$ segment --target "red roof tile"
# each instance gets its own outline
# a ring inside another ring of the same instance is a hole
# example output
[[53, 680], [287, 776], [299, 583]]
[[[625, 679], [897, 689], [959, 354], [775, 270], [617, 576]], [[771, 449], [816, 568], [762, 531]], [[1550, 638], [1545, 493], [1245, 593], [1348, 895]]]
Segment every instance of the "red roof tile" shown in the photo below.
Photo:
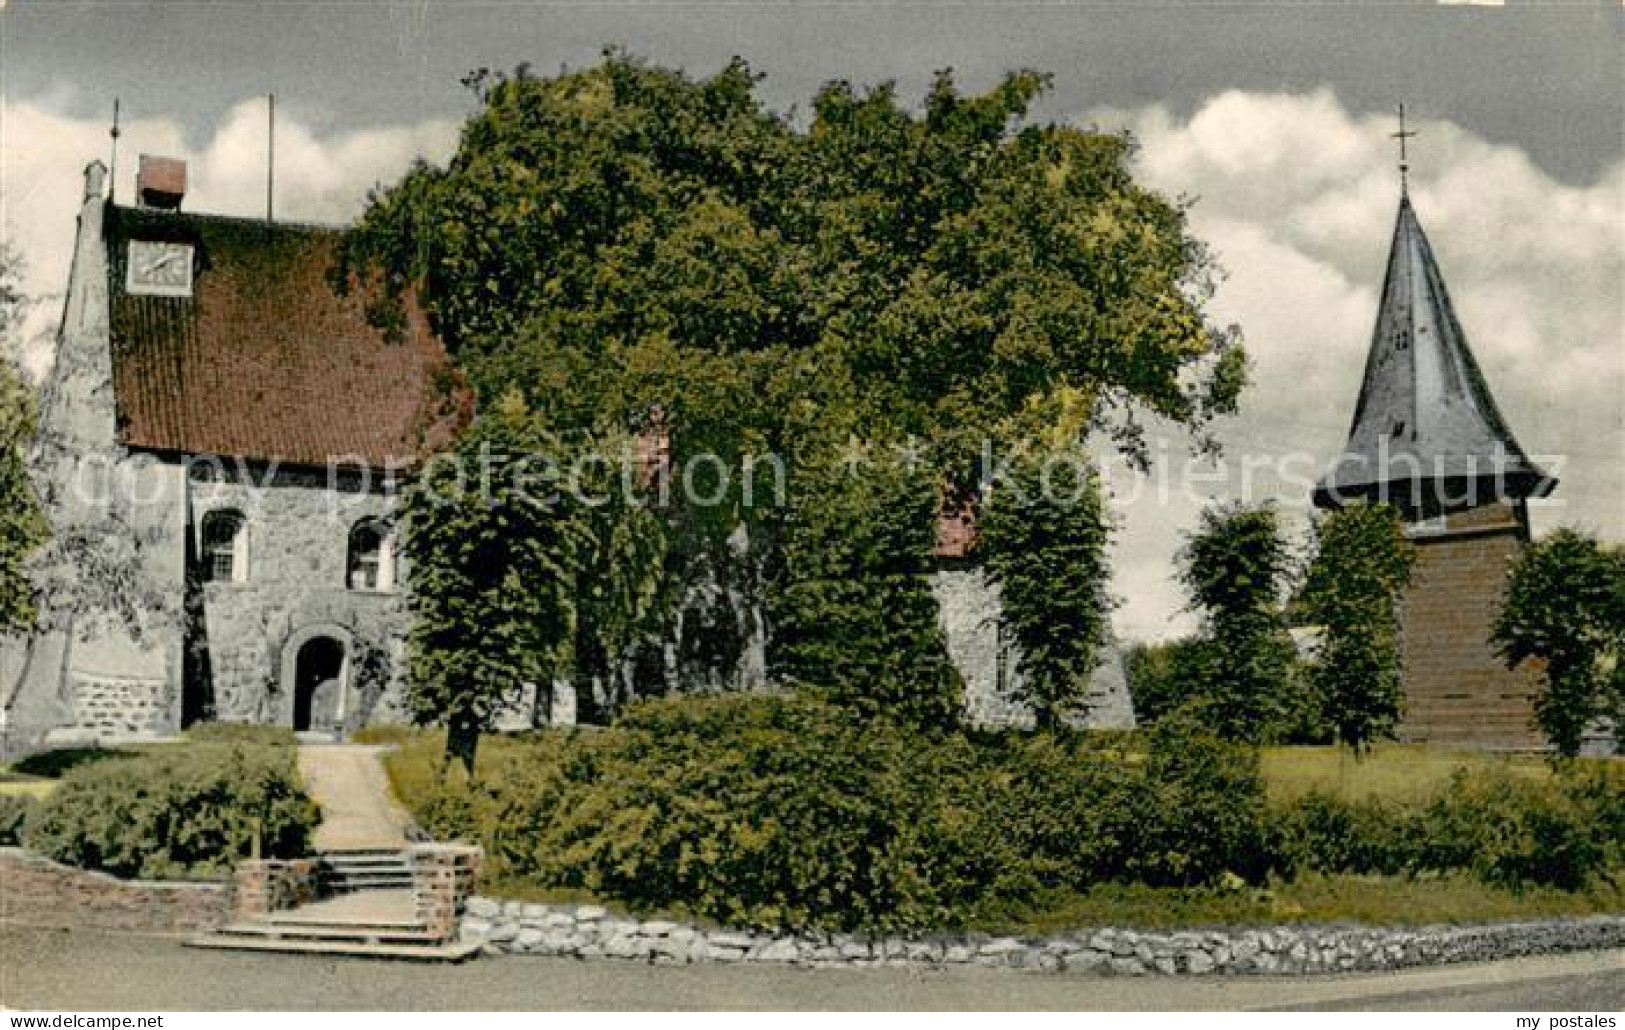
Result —
[[[409, 464], [446, 445], [471, 413], [472, 399], [414, 301], [405, 303], [405, 327], [397, 343], [367, 321], [367, 307], [379, 291], [362, 288], [340, 297], [327, 278], [341, 233], [334, 230], [186, 213], [110, 207], [106, 221], [109, 258], [113, 371], [121, 441], [131, 447], [184, 453], [225, 455], [309, 465], [360, 459], [376, 467]], [[125, 286], [129, 240], [181, 241], [193, 246], [193, 288], [191, 297], [131, 295]]]

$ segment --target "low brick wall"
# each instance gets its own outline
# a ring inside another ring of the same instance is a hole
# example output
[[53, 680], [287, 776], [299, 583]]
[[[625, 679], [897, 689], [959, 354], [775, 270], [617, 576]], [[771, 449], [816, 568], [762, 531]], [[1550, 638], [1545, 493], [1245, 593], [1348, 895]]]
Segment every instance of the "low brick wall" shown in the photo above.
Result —
[[1466, 927], [1366, 928], [1301, 926], [1190, 931], [1083, 930], [1036, 939], [971, 935], [876, 939], [851, 935], [791, 935], [703, 929], [670, 921], [642, 921], [614, 916], [602, 907], [531, 904], [471, 897], [461, 926], [464, 939], [483, 939], [493, 948], [507, 953], [618, 959], [661, 964], [753, 962], [818, 966], [977, 965], [1108, 975], [1271, 975], [1363, 971], [1499, 959], [1536, 954], [1625, 947], [1625, 915]]
[[276, 911], [294, 908], [317, 899], [319, 892], [318, 862], [314, 859], [252, 859], [239, 862], [234, 871], [234, 912], [238, 919], [250, 919]]
[[227, 921], [231, 911], [230, 891], [225, 883], [121, 880], [108, 874], [68, 867], [17, 848], [0, 848], [0, 923], [44, 927], [70, 927], [153, 932], [180, 932], [214, 928]]
[[419, 921], [441, 941], [457, 937], [459, 922], [478, 876], [483, 852], [478, 846], [454, 844], [419, 843], [409, 846], [408, 853], [412, 868], [415, 912]]

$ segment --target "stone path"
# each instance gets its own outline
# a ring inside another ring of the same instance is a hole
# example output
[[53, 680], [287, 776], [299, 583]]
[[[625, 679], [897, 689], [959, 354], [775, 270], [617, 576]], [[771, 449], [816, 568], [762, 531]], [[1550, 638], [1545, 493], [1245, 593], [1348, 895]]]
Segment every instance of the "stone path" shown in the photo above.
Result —
[[411, 821], [392, 799], [381, 761], [386, 746], [335, 744], [311, 744], [298, 747], [298, 764], [307, 789], [322, 809], [322, 821], [315, 834], [314, 845], [317, 850], [330, 851], [403, 848], [407, 843], [406, 830]]

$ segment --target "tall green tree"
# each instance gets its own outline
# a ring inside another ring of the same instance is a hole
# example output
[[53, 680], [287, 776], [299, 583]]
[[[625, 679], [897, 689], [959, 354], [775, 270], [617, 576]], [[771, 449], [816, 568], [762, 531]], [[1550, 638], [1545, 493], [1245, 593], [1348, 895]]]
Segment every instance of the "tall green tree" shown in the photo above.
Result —
[[1309, 672], [1338, 740], [1360, 754], [1376, 739], [1391, 736], [1400, 716], [1403, 697], [1399, 648], [1398, 603], [1414, 567], [1415, 549], [1405, 536], [1402, 517], [1388, 505], [1350, 505], [1327, 515], [1316, 528], [1317, 549], [1298, 599], [1305, 621], [1323, 627], [1323, 640]]
[[804, 471], [785, 519], [779, 569], [769, 593], [770, 663], [783, 679], [820, 690], [866, 719], [886, 718], [930, 729], [945, 729], [957, 724], [962, 702], [962, 683], [948, 656], [927, 574], [935, 539], [933, 517], [938, 507], [938, 485], [934, 475], [883, 459], [861, 467], [838, 464]]
[[410, 562], [412, 622], [409, 638], [411, 683], [409, 698], [415, 721], [447, 725], [447, 753], [472, 771], [479, 738], [503, 708], [517, 699], [525, 684], [550, 684], [574, 640], [573, 557], [582, 546], [584, 527], [565, 495], [557, 442], [537, 433], [516, 397], [484, 415], [464, 438], [459, 451], [433, 459], [406, 491], [401, 505], [406, 527], [404, 552]]
[[1193, 684], [1195, 705], [1214, 731], [1231, 740], [1260, 743], [1277, 738], [1291, 714], [1295, 649], [1289, 634], [1281, 599], [1293, 564], [1273, 507], [1209, 506], [1181, 553], [1180, 577], [1204, 619], [1204, 638], [1199, 663], [1201, 682]]
[[1535, 720], [1561, 755], [1572, 757], [1578, 753], [1587, 724], [1600, 717], [1612, 718], [1616, 731], [1625, 725], [1625, 549], [1600, 543], [1595, 537], [1564, 527], [1523, 551], [1511, 571], [1505, 602], [1491, 636], [1509, 668], [1531, 659], [1544, 661], [1547, 685], [1535, 704]]
[[1107, 547], [1111, 521], [1092, 465], [1081, 452], [1063, 451], [1023, 455], [994, 484], [979, 514], [976, 550], [1001, 588], [1001, 621], [1019, 648], [1020, 698], [1033, 707], [1039, 729], [1054, 729], [1066, 714], [1081, 714], [1107, 631], [1109, 612]]
[[25, 451], [35, 432], [35, 407], [33, 394], [10, 357], [19, 347], [25, 299], [19, 289], [20, 260], [11, 248], [0, 243], [0, 631], [26, 629], [33, 624], [35, 616], [31, 585], [24, 571], [24, 560], [44, 541], [47, 529], [26, 470]]

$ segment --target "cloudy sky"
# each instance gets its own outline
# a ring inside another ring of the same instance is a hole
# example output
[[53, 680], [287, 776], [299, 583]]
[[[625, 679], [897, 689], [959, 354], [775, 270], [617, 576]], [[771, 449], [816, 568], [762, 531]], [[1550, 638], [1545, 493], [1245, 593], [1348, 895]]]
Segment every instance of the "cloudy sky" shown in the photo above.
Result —
[[0, 4], [0, 230], [28, 259], [27, 289], [41, 299], [25, 337], [9, 342], [36, 375], [49, 366], [49, 333], [66, 274], [81, 167], [108, 152], [107, 127], [114, 95], [124, 111], [118, 192], [129, 198], [135, 153], [181, 155], [192, 167], [188, 208], [245, 214], [263, 211], [265, 93], [278, 94], [277, 211], [287, 217], [340, 223], [355, 216], [370, 185], [394, 181], [415, 156], [444, 159], [472, 102], [457, 80], [471, 69], [528, 63], [540, 73], [590, 64], [606, 43], [704, 75], [739, 53], [767, 76], [762, 95], [777, 109], [801, 108], [824, 80], [896, 81], [903, 96], [919, 97], [935, 68], [953, 67], [966, 88], [986, 87], [1008, 68], [1034, 67], [1055, 77], [1038, 117], [1135, 132], [1141, 173], [1160, 190], [1196, 198], [1192, 223], [1229, 273], [1212, 307], [1216, 318], [1241, 325], [1256, 367], [1242, 415], [1225, 427], [1225, 467], [1193, 466], [1179, 434], [1157, 436], [1158, 467], [1149, 482], [1112, 470], [1120, 517], [1116, 580], [1121, 635], [1145, 640], [1189, 628], [1171, 573], [1171, 556], [1209, 498], [1276, 496], [1287, 515], [1300, 518], [1309, 481], [1342, 443], [1357, 391], [1397, 198], [1392, 107], [1404, 99], [1414, 120], [1412, 195], [1488, 381], [1526, 450], [1549, 459], [1564, 483], [1535, 513], [1537, 531], [1570, 522], [1625, 539], [1625, 70], [1625, 8], [1615, 1], [1571, 5], [1193, 3], [525, 3], [39, 3]]

